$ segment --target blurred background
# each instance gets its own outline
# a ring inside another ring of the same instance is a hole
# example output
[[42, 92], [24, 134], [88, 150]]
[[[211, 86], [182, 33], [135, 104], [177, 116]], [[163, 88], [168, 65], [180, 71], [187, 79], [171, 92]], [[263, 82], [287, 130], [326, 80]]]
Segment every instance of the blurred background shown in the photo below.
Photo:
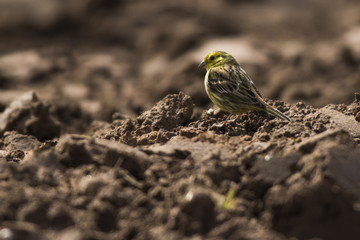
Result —
[[360, 2], [356, 0], [244, 0], [240, 1], [232, 0], [221, 1], [215, 0], [103, 0], [0, 0], [0, 111], [4, 110], [9, 103], [29, 90], [35, 90], [39, 97], [50, 102], [55, 113], [64, 121], [99, 119], [109, 121], [114, 112], [134, 116], [147, 109], [167, 94], [182, 91], [192, 96], [199, 111], [212, 106], [206, 95], [203, 84], [205, 70], [196, 68], [207, 52], [215, 50], [227, 51], [237, 58], [266, 98], [282, 100], [292, 104], [301, 101], [317, 107], [332, 103], [351, 103], [355, 92], [360, 90]]

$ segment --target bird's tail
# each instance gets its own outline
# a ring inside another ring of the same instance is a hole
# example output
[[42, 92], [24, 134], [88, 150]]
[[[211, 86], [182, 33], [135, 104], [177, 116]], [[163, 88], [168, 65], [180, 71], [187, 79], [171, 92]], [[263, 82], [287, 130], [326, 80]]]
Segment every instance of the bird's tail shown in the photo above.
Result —
[[290, 118], [285, 115], [275, 108], [271, 106], [266, 106], [266, 112], [267, 112], [271, 115], [275, 117], [279, 118], [285, 121], [290, 122], [291, 120]]

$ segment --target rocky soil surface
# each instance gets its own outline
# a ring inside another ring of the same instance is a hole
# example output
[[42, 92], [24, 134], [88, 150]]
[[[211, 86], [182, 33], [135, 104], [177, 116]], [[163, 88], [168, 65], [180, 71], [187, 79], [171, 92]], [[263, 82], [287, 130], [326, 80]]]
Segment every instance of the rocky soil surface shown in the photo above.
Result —
[[[34, 0], [31, 5], [24, 0], [0, 0], [0, 108], [0, 240], [33, 240], [204, 239], [292, 240], [297, 239], [360, 239], [360, 14], [360, 4], [356, 1], [303, 1], [299, 3], [279, 0], [263, 1], [135, 1], [100, 1], [96, 0], [62, 1]], [[238, 120], [218, 126], [229, 115], [213, 107], [206, 95], [203, 84], [204, 71], [196, 67], [206, 53], [214, 49], [225, 50], [234, 55], [248, 72], [269, 103], [290, 117], [292, 121], [288, 123], [254, 111], [243, 114]]]

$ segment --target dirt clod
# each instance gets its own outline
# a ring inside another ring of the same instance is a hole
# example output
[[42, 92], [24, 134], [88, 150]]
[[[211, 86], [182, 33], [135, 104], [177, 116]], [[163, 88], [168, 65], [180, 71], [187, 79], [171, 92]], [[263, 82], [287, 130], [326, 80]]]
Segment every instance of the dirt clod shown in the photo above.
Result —
[[6, 131], [12, 131], [14, 130], [20, 133], [32, 135], [41, 140], [51, 139], [55, 137], [59, 136], [61, 128], [59, 124], [55, 118], [51, 115], [49, 109], [50, 105], [39, 100], [35, 92], [28, 92], [19, 99], [11, 103], [0, 115], [0, 134], [2, 134]]
[[164, 129], [169, 131], [188, 122], [192, 116], [193, 110], [193, 103], [192, 99], [188, 96], [181, 92], [178, 94], [174, 94], [166, 96], [163, 100], [159, 102], [150, 110], [145, 112], [139, 116], [136, 120], [139, 125], [140, 123], [140, 128], [149, 125], [151, 128], [151, 130], [155, 130]]

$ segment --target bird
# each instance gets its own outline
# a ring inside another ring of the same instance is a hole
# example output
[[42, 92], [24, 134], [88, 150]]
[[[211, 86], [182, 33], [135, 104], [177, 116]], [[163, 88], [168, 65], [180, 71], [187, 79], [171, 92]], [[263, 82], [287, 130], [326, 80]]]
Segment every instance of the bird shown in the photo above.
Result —
[[222, 110], [231, 113], [220, 127], [227, 123], [231, 115], [238, 115], [233, 121], [236, 121], [241, 114], [250, 110], [263, 111], [286, 122], [290, 122], [292, 120], [277, 109], [265, 102], [261, 94], [250, 77], [240, 65], [233, 56], [223, 51], [213, 51], [206, 55], [203, 61], [199, 65], [199, 67], [203, 67], [207, 70], [204, 80], [205, 89], [208, 96], [213, 103]]

